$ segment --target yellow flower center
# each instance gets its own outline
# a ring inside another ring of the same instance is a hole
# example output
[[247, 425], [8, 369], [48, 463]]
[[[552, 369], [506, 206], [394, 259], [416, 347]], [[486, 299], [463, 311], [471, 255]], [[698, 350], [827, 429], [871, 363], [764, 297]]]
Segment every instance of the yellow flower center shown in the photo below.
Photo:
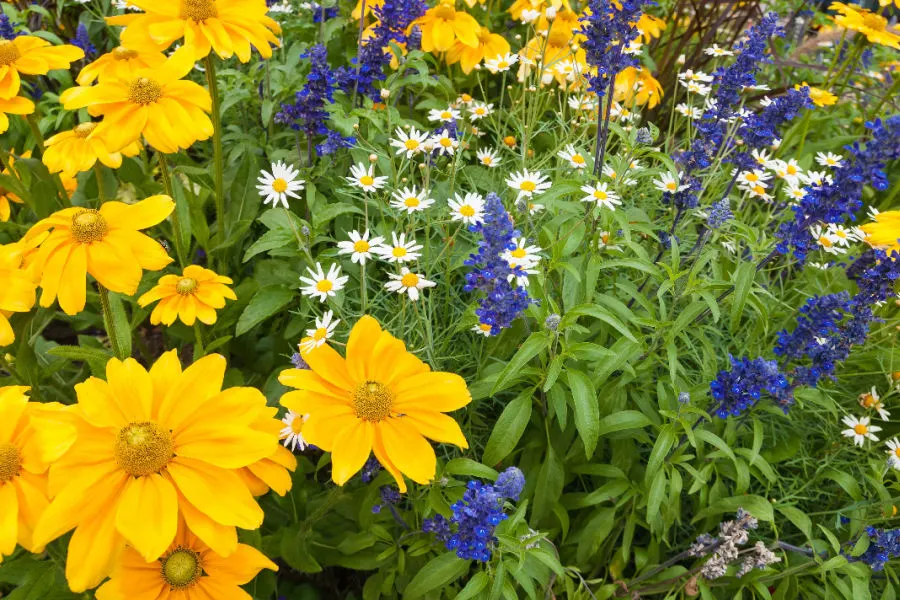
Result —
[[119, 466], [129, 474], [136, 477], [149, 475], [160, 471], [167, 465], [174, 455], [174, 447], [171, 433], [154, 422], [136, 422], [128, 425], [119, 431], [115, 445], [115, 457]]
[[484, 156], [482, 159], [482, 164], [486, 165], [490, 165], [494, 162], [493, 161], [492, 157], [488, 156]]
[[395, 257], [399, 258], [403, 257], [407, 255], [407, 251], [405, 247], [401, 246], [397, 246], [392, 249], [392, 255]]
[[477, 107], [474, 111], [475, 114], [480, 116], [484, 116], [486, 113], [486, 109], [483, 107]]
[[752, 182], [758, 181], [759, 177], [754, 173], [747, 173], [746, 176], [746, 180]]
[[[462, 101], [465, 103], [471, 102], [473, 98], [470, 94], [463, 93], [461, 96]], [[486, 28], [482, 28], [482, 35], [486, 30], [489, 37], [490, 33]]]
[[193, 585], [203, 575], [199, 553], [184, 547], [177, 547], [160, 560], [162, 577], [169, 586], [175, 590], [185, 589]]
[[870, 408], [876, 404], [875, 398], [869, 393], [862, 395], [862, 405], [867, 408]]
[[372, 422], [382, 421], [390, 416], [394, 400], [394, 393], [385, 385], [375, 381], [368, 381], [357, 386], [352, 395], [352, 400], [357, 418]]
[[319, 292], [323, 292], [327, 293], [333, 289], [333, 282], [327, 279], [324, 279], [316, 283], [316, 288]]
[[282, 193], [286, 191], [288, 187], [287, 181], [282, 178], [276, 178], [272, 183], [272, 188], [276, 193]]
[[786, 172], [790, 175], [796, 175], [797, 173], [797, 169], [796, 167], [792, 165], [788, 165]]
[[134, 50], [129, 49], [122, 46], [118, 46], [111, 52], [112, 56], [115, 60], [127, 60], [132, 59], [138, 56], [138, 52]]
[[412, 196], [405, 199], [404, 202], [405, 206], [412, 208], [419, 206], [421, 202], [416, 196]]
[[456, 12], [454, 7], [450, 5], [446, 4], [442, 4], [434, 9], [434, 16], [439, 19], [447, 20], [451, 20], [451, 21], [455, 19]]
[[304, 421], [303, 417], [297, 415], [292, 421], [290, 426], [292, 433], [297, 434], [301, 434]]
[[898, 446], [894, 451], [895, 457], [896, 455], [899, 459], [900, 457], [900, 446]]
[[607, 233], [603, 233], [605, 234], [601, 234], [600, 238], [602, 243], [605, 244], [607, 244], [609, 240], [609, 234]]
[[507, 146], [511, 147], [515, 146], [516, 142], [516, 139], [512, 136], [506, 136], [503, 141]]
[[446, 147], [444, 148], [452, 146], [452, 140], [448, 137], [442, 137], [439, 142], [441, 146]]
[[504, 60], [500, 60], [497, 64], [497, 68], [500, 69], [505, 69], [509, 67], [509, 65], [508, 61]]
[[218, 12], [216, 7], [215, 0], [181, 0], [180, 19], [190, 19], [196, 22], [202, 22], [210, 18], [214, 18], [218, 16]]
[[175, 287], [177, 294], [184, 296], [191, 295], [196, 291], [198, 287], [198, 283], [195, 279], [191, 278], [184, 277], [178, 281]]
[[8, 40], [0, 39], [0, 66], [5, 66], [14, 63], [17, 59], [21, 57], [21, 53], [16, 45], [12, 41]]
[[17, 446], [9, 443], [0, 444], [0, 483], [8, 482], [20, 474], [21, 470], [22, 458]]
[[757, 185], [752, 188], [752, 192], [759, 195], [764, 195], [765, 193], [765, 187], [764, 189], [761, 185]]
[[81, 209], [72, 218], [71, 230], [72, 234], [76, 241], [86, 244], [102, 240], [108, 231], [108, 225], [106, 221], [99, 211], [92, 209]]
[[535, 182], [531, 181], [524, 181], [520, 183], [520, 190], [529, 192], [533, 192], [536, 188]]
[[865, 13], [861, 15], [863, 27], [880, 32], [886, 31], [887, 20], [883, 17], [874, 13]]
[[327, 329], [323, 327], [319, 327], [314, 333], [313, 336], [314, 340], [319, 341], [326, 339], [328, 334]]
[[854, 426], [854, 430], [857, 435], [864, 435], [868, 433], [868, 428], [866, 425], [862, 424], [858, 424]]
[[448, 120], [452, 118], [452, 114], [448, 111], [442, 111], [440, 115], [441, 119]]
[[525, 249], [521, 248], [517, 248], [511, 252], [511, 256], [518, 258], [523, 258], [527, 256]]
[[404, 144], [407, 150], [416, 150], [419, 146], [419, 142], [415, 139], [407, 139]]
[[677, 184], [674, 182], [667, 182], [665, 185], [666, 189], [672, 191], [676, 191], [677, 189]]
[[135, 104], [146, 105], [154, 103], [159, 100], [162, 95], [161, 85], [157, 82], [144, 76], [133, 80], [130, 85], [129, 90], [129, 101]]
[[472, 217], [476, 214], [474, 208], [469, 205], [464, 205], [459, 208], [459, 212], [462, 216], [467, 217]]
[[492, 326], [488, 324], [480, 323], [479, 326], [480, 329], [485, 332], [490, 332], [492, 328]]
[[820, 244], [824, 247], [831, 247], [833, 246], [833, 242], [826, 236], [820, 236], [818, 240]]
[[369, 186], [373, 184], [375, 179], [371, 176], [369, 175], [365, 175], [359, 178], [359, 182], [364, 185]]
[[402, 276], [401, 283], [406, 288], [416, 287], [419, 281], [419, 276], [414, 273], [408, 273]]
[[593, 193], [594, 198], [598, 199], [599, 200], [603, 200], [607, 199], [608, 195], [607, 193], [600, 190], [595, 190]]
[[95, 128], [97, 127], [97, 123], [86, 122], [88, 123], [82, 123], [76, 126], [73, 130], [75, 137], [80, 138], [85, 138], [92, 133]]
[[370, 244], [365, 240], [360, 240], [355, 242], [353, 246], [353, 251], [360, 253], [368, 252], [370, 248]]
[[571, 162], [578, 164], [585, 164], [585, 160], [583, 156], [579, 154], [573, 154], [571, 158]]
[[552, 28], [552, 31], [548, 37], [547, 42], [549, 46], [553, 46], [557, 48], [561, 48], [568, 45], [570, 35], [565, 28]]

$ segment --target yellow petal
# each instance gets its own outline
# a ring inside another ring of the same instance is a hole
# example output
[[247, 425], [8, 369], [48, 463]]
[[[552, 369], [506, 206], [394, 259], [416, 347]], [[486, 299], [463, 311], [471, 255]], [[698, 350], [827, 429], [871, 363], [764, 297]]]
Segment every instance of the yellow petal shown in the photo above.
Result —
[[359, 419], [355, 419], [351, 424], [338, 434], [338, 441], [332, 449], [332, 480], [339, 485], [343, 485], [354, 475], [361, 470], [371, 453], [375, 427], [371, 422]]
[[158, 559], [165, 551], [174, 539], [178, 523], [178, 509], [177, 496], [173, 485], [161, 475], [155, 473], [148, 476], [130, 478], [119, 501], [115, 522], [116, 527], [123, 536], [148, 562]]
[[212, 519], [223, 525], [232, 525], [246, 529], [256, 529], [262, 524], [263, 512], [256, 503], [249, 491], [234, 472], [209, 465], [196, 459], [177, 457], [168, 465], [168, 470], [179, 490], [191, 504], [198, 508], [202, 508], [203, 512]]

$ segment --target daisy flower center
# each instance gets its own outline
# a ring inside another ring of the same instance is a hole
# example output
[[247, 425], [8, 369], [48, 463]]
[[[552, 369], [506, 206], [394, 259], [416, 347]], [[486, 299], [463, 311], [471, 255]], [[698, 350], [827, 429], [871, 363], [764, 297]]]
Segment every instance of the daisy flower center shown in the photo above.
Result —
[[216, 7], [215, 0], [181, 0], [180, 18], [185, 19], [190, 19], [196, 22], [202, 22], [210, 18], [214, 18], [218, 16], [218, 12]]
[[575, 154], [571, 156], [571, 161], [577, 164], [584, 164], [585, 160], [583, 156], [579, 154]]
[[328, 332], [326, 328], [320, 326], [314, 333], [313, 337], [316, 341], [320, 341], [327, 338]]
[[365, 240], [360, 240], [355, 242], [353, 246], [354, 251], [359, 253], [368, 252], [370, 248], [370, 244]]
[[111, 52], [112, 56], [115, 60], [127, 60], [132, 59], [138, 56], [138, 52], [134, 50], [129, 49], [122, 46], [119, 46]]
[[21, 54], [17, 46], [11, 40], [0, 40], [0, 66], [5, 66], [11, 64], [21, 57]]
[[480, 115], [482, 116], [486, 114], [486, 109], [482, 107], [477, 107], [474, 112], [476, 115]]
[[174, 445], [170, 432], [153, 422], [130, 423], [119, 431], [115, 445], [115, 454], [116, 460], [120, 467], [129, 474], [136, 477], [149, 475], [161, 471], [169, 462], [172, 458], [174, 453]]
[[899, 459], [900, 457], [900, 446], [898, 446], [898, 447], [894, 449], [894, 453]]
[[292, 433], [296, 434], [300, 434], [302, 431], [303, 423], [304, 421], [302, 416], [296, 416], [291, 422], [290, 426]]
[[515, 138], [512, 136], [508, 136], [504, 138], [504, 144], [510, 147], [515, 146], [516, 142]]
[[869, 408], [875, 405], [876, 402], [874, 398], [871, 394], [865, 394], [862, 399], [862, 403], [864, 407]]
[[407, 252], [406, 248], [401, 246], [397, 246], [392, 249], [392, 255], [395, 257], [400, 258], [406, 256]]
[[526, 257], [526, 251], [522, 248], [517, 248], [511, 252], [511, 255], [517, 258], [522, 258]]
[[71, 231], [73, 236], [78, 242], [86, 244], [102, 240], [108, 230], [108, 226], [106, 221], [99, 211], [92, 209], [84, 209], [77, 212], [72, 219]]
[[455, 8], [446, 4], [442, 4], [435, 8], [434, 16], [439, 19], [448, 20], [453, 20], [455, 17]]
[[8, 482], [20, 474], [21, 470], [22, 458], [18, 448], [12, 444], [6, 443], [0, 445], [0, 483]]
[[449, 138], [445, 137], [440, 139], [440, 145], [444, 147], [450, 147], [452, 144], [452, 140]]
[[504, 69], [509, 67], [509, 63], [505, 60], [500, 60], [502, 61], [498, 61], [497, 66], [500, 69]]
[[419, 281], [418, 275], [414, 273], [408, 273], [402, 276], [401, 283], [403, 286], [408, 288], [412, 287], [416, 287]]
[[359, 385], [352, 394], [352, 401], [358, 418], [366, 421], [375, 422], [381, 421], [389, 417], [393, 406], [394, 394], [388, 387], [381, 383], [374, 381], [368, 381]]
[[441, 119], [443, 119], [448, 120], [452, 118], [452, 114], [448, 111], [442, 111], [440, 115]]
[[755, 182], [759, 179], [757, 175], [753, 173], [749, 173], [745, 176], [747, 181]]
[[177, 590], [186, 588], [192, 585], [198, 580], [202, 573], [199, 553], [183, 547], [178, 547], [161, 560], [161, 567], [162, 577], [170, 587]]
[[420, 206], [420, 200], [416, 196], [412, 196], [404, 199], [404, 204], [408, 207], [412, 208]]
[[78, 125], [73, 129], [74, 136], [82, 139], [87, 137], [97, 127], [97, 123], [82, 123]]
[[195, 279], [186, 277], [179, 280], [175, 287], [176, 291], [179, 295], [185, 296], [193, 294], [197, 290], [198, 286], [198, 282]]
[[406, 149], [409, 150], [415, 150], [419, 147], [419, 143], [417, 140], [413, 139], [409, 139], [404, 142], [404, 144]]
[[492, 326], [488, 324], [480, 323], [479, 326], [480, 329], [485, 332], [490, 332], [492, 328]]
[[486, 165], [488, 165], [492, 164], [493, 161], [491, 157], [490, 156], [486, 156], [482, 158], [482, 163]]
[[672, 191], [676, 191], [678, 185], [674, 182], [667, 182], [665, 185], [666, 189]]
[[790, 175], [796, 175], [797, 171], [796, 167], [792, 166], [788, 166], [786, 170], [787, 174]]
[[820, 236], [818, 240], [821, 246], [828, 247], [834, 246], [832, 242], [828, 237], [824, 236]]
[[[471, 102], [473, 98], [471, 95], [463, 93], [461, 96], [462, 101], [465, 103]], [[482, 28], [482, 39], [489, 39], [491, 33], [486, 28]]]
[[857, 435], [864, 435], [868, 433], [868, 427], [862, 424], [858, 424], [854, 426], [854, 430]]
[[531, 181], [523, 181], [520, 185], [520, 189], [524, 191], [531, 192], [535, 190], [536, 186], [535, 182]]
[[316, 289], [320, 292], [330, 292], [333, 288], [333, 284], [330, 280], [324, 279], [316, 283]]
[[464, 205], [459, 208], [459, 212], [462, 216], [467, 217], [472, 217], [476, 214], [474, 208], [469, 205]]
[[359, 182], [364, 185], [369, 186], [373, 184], [375, 179], [371, 176], [369, 175], [365, 175], [359, 178]]
[[130, 85], [129, 90], [129, 101], [135, 104], [146, 105], [157, 102], [162, 95], [161, 85], [157, 82], [144, 76], [133, 80]]
[[282, 178], [276, 178], [272, 183], [272, 188], [275, 192], [279, 193], [283, 193], [288, 189], [288, 184], [286, 180]]
[[604, 200], [607, 199], [608, 195], [607, 193], [599, 190], [595, 191], [594, 191], [593, 195], [596, 199], [600, 200]]

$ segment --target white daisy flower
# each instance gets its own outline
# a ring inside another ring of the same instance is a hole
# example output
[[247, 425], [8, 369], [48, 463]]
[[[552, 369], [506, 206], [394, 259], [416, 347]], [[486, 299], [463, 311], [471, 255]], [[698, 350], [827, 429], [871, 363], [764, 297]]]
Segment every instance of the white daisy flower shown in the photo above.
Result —
[[492, 326], [488, 324], [482, 323], [478, 323], [471, 328], [471, 332], [472, 331], [485, 337], [491, 337]]
[[830, 263], [823, 263], [810, 261], [806, 263], [811, 267], [820, 270], [826, 270], [831, 267]]
[[629, 42], [627, 46], [621, 51], [627, 55], [636, 55], [641, 53], [643, 45], [642, 43], [636, 40], [632, 40], [634, 41]]
[[485, 60], [485, 67], [492, 73], [504, 72], [509, 70], [513, 65], [517, 63], [519, 58], [517, 54], [510, 53], [506, 53], [487, 60]]
[[587, 111], [593, 111], [597, 109], [597, 102], [595, 97], [585, 94], [586, 95], [575, 96], [571, 96], [568, 101], [568, 106], [574, 110]]
[[469, 109], [469, 116], [470, 120], [475, 121], [479, 120], [493, 113], [493, 104], [481, 102], [475, 102]]
[[597, 240], [597, 250], [621, 251], [621, 247], [617, 245], [610, 244], [612, 237], [609, 231], [601, 231]]
[[875, 386], [873, 386], [869, 392], [861, 394], [858, 398], [859, 404], [864, 408], [877, 411], [880, 417], [884, 422], [890, 419], [890, 413], [885, 409]]
[[593, 185], [585, 185], [580, 188], [586, 194], [582, 199], [583, 202], [590, 202], [594, 203], [598, 206], [604, 208], [614, 211], [616, 206], [621, 205], [621, 201], [616, 193], [608, 189], [608, 184], [604, 182], [598, 182]]
[[447, 154], [454, 155], [456, 150], [459, 146], [458, 140], [451, 136], [449, 130], [445, 129], [434, 135], [429, 141], [437, 152], [441, 155]]
[[760, 167], [768, 168], [768, 164], [771, 159], [770, 155], [768, 151], [764, 149], [754, 149], [750, 152], [752, 156]]
[[802, 175], [802, 170], [797, 163], [796, 159], [791, 159], [787, 161], [776, 159], [770, 161], [768, 168], [772, 169], [778, 178], [783, 179], [789, 183], [797, 183]]
[[460, 112], [452, 107], [449, 107], [444, 109], [431, 109], [428, 114], [428, 119], [431, 121], [446, 123], [460, 119]]
[[613, 102], [610, 112], [610, 117], [613, 119], [622, 121], [627, 123], [633, 121], [636, 117], [635, 113], [617, 102]]
[[678, 74], [678, 80], [693, 81], [703, 83], [710, 83], [714, 80], [713, 76], [701, 71], [694, 72], [691, 68]]
[[365, 264], [372, 256], [373, 249], [383, 243], [384, 239], [380, 236], [369, 239], [370, 232], [367, 230], [361, 235], [358, 231], [354, 230], [349, 233], [350, 240], [338, 242], [338, 254], [343, 255], [350, 254], [352, 263]]
[[521, 17], [521, 21], [524, 23], [530, 23], [537, 20], [541, 16], [541, 12], [537, 10], [530, 9], [522, 10]]
[[388, 245], [384, 244], [374, 248], [373, 251], [382, 259], [388, 262], [404, 263], [410, 261], [418, 259], [422, 254], [418, 251], [422, 249], [422, 245], [416, 244], [415, 240], [411, 238], [407, 241], [405, 233], [400, 233], [399, 238], [396, 232], [392, 232], [392, 244]]
[[423, 210], [434, 204], [434, 200], [429, 198], [426, 190], [417, 191], [415, 185], [413, 187], [395, 191], [393, 195], [393, 199], [390, 203], [392, 207], [405, 211], [409, 214]]
[[810, 234], [822, 250], [823, 250], [831, 254], [844, 254], [845, 252], [838, 244], [836, 239], [826, 228], [821, 225], [816, 225], [809, 228]]
[[711, 86], [699, 82], [693, 81], [679, 81], [686, 88], [689, 93], [696, 94], [702, 96], [708, 96], [712, 89]]
[[289, 206], [287, 197], [300, 198], [296, 192], [304, 189], [304, 181], [299, 178], [299, 171], [281, 161], [272, 164], [271, 173], [261, 169], [257, 187], [260, 195], [264, 197], [264, 203], [276, 207], [280, 205], [285, 208]]
[[829, 235], [831, 235], [836, 244], [844, 247], [848, 247], [852, 243], [859, 240], [856, 239], [856, 233], [842, 225], [834, 223], [828, 225], [827, 231]]
[[808, 172], [800, 176], [800, 178], [806, 185], [815, 186], [821, 186], [826, 183], [831, 184], [832, 182], [832, 176], [824, 171], [808, 171]]
[[570, 144], [558, 153], [559, 157], [568, 162], [571, 168], [580, 170], [586, 168], [587, 162], [583, 154], [575, 149], [574, 145]]
[[329, 310], [324, 313], [323, 317], [315, 319], [315, 328], [306, 329], [306, 338], [300, 343], [299, 347], [301, 355], [306, 354], [326, 343], [333, 335], [335, 329], [340, 322], [339, 318], [333, 320], [333, 312]]
[[351, 176], [344, 178], [353, 186], [358, 187], [367, 192], [373, 192], [385, 186], [388, 179], [388, 176], [374, 176], [374, 165], [370, 164], [367, 168], [363, 163], [357, 163], [351, 167]]
[[679, 103], [676, 107], [676, 111], [680, 114], [693, 120], [697, 120], [702, 118], [703, 112], [700, 108], [691, 106], [685, 103]]
[[888, 460], [889, 465], [896, 470], [900, 470], [900, 441], [895, 437], [885, 443], [889, 449], [886, 453], [889, 455]]
[[293, 8], [287, 0], [283, 0], [282, 2], [274, 4], [268, 7], [268, 12], [278, 14], [292, 14], [294, 10]]
[[294, 452], [298, 450], [303, 451], [309, 446], [302, 434], [303, 425], [310, 415], [297, 414], [289, 409], [282, 419], [285, 426], [280, 432], [280, 438], [284, 446]]
[[461, 221], [467, 225], [474, 225], [482, 222], [484, 218], [484, 200], [482, 196], [476, 193], [466, 193], [463, 198], [457, 193], [454, 199], [447, 200], [451, 211], [451, 219], [455, 221]]
[[680, 183], [680, 174], [676, 175], [667, 172], [662, 174], [659, 178], [652, 181], [655, 188], [659, 191], [667, 193], [675, 193], [687, 189], [688, 185]]
[[529, 283], [529, 275], [537, 275], [538, 271], [533, 268], [537, 263], [530, 263], [523, 260], [512, 259], [514, 260], [507, 260], [509, 267], [515, 272], [508, 275], [507, 279], [509, 283], [515, 282], [515, 284], [521, 287], [528, 287]]
[[539, 213], [545, 209], [545, 205], [538, 203], [532, 203], [528, 202], [526, 206], [529, 213], [529, 215], [533, 216]]
[[429, 137], [428, 133], [417, 130], [415, 127], [411, 127], [408, 132], [399, 127], [395, 131], [395, 137], [390, 141], [390, 145], [398, 149], [395, 154], [399, 156], [405, 154], [407, 159], [411, 158], [415, 155], [424, 151], [424, 146]]
[[764, 188], [768, 188], [768, 181], [772, 178], [772, 175], [762, 170], [756, 169], [752, 171], [743, 171], [738, 174], [737, 181], [740, 186], [748, 187], [752, 187], [758, 184]]
[[866, 416], [858, 418], [849, 415], [842, 418], [842, 422], [849, 428], [841, 432], [844, 436], [853, 439], [854, 444], [861, 447], [867, 438], [872, 441], [878, 441], [878, 439], [874, 434], [882, 429], [876, 426], [870, 425], [870, 418]]
[[617, 172], [611, 165], [607, 164], [601, 169], [602, 174], [608, 177], [613, 180], [617, 183], [623, 185], [629, 186], [633, 186], [637, 183], [635, 179], [630, 177], [624, 176], [621, 181], [616, 181], [620, 178]]
[[798, 202], [804, 198], [807, 194], [806, 189], [802, 187], [798, 187], [788, 184], [787, 188], [783, 188], [785, 195], [793, 202]]
[[517, 199], [524, 197], [530, 198], [537, 194], [542, 193], [551, 187], [551, 183], [546, 175], [541, 174], [540, 171], [529, 172], [526, 168], [520, 172], [516, 172], [506, 179], [506, 183], [509, 187], [518, 192]]
[[427, 288], [436, 286], [435, 282], [426, 279], [422, 276], [412, 272], [408, 268], [403, 267], [400, 274], [387, 273], [391, 280], [387, 282], [384, 286], [389, 291], [401, 294], [406, 293], [412, 301], [418, 301], [420, 294], [420, 290]]
[[826, 153], [818, 152], [815, 157], [815, 162], [821, 166], [832, 167], [832, 168], [840, 166], [843, 159], [841, 155], [830, 152]]
[[484, 149], [480, 149], [476, 151], [476, 156], [480, 164], [489, 168], [496, 168], [501, 164], [501, 160], [495, 148], [488, 148]]
[[534, 266], [540, 262], [541, 258], [540, 254], [541, 248], [534, 245], [528, 245], [528, 240], [524, 237], [519, 238], [512, 238], [511, 243], [516, 247], [511, 250], [506, 250], [501, 257], [508, 262], [516, 262], [520, 265]]
[[308, 277], [300, 277], [301, 282], [307, 285], [300, 288], [302, 294], [313, 298], [317, 297], [321, 302], [325, 302], [328, 297], [334, 297], [337, 291], [341, 290], [349, 279], [349, 276], [341, 276], [341, 267], [337, 264], [332, 264], [327, 274], [324, 272], [321, 264], [317, 262], [315, 271], [307, 266]]
[[767, 96], [764, 96], [760, 101], [760, 105], [764, 108], [769, 106], [774, 103], [774, 100]]
[[728, 49], [720, 48], [717, 44], [713, 43], [709, 48], [704, 49], [704, 53], [710, 56], [720, 57], [725, 56], [733, 56], [734, 52]]
[[474, 99], [471, 95], [464, 93], [457, 98], [456, 103], [457, 104], [468, 106], [473, 103]]

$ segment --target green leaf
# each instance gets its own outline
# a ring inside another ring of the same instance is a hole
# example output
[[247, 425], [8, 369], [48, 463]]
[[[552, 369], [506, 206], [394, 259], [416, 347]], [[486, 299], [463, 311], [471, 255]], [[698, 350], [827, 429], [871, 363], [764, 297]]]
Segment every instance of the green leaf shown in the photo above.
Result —
[[600, 420], [599, 407], [594, 387], [591, 381], [583, 372], [576, 370], [569, 370], [567, 374], [568, 383], [571, 391], [574, 408], [574, 417], [575, 425], [585, 449], [586, 458], [590, 459], [596, 448], [599, 439], [600, 427]]
[[132, 341], [130, 324], [123, 304], [119, 294], [107, 291], [108, 297], [109, 313], [112, 323], [107, 322], [106, 316], [104, 313], [104, 321], [107, 332], [111, 335], [115, 335], [119, 350], [119, 359], [123, 360], [131, 356], [132, 352]]
[[483, 453], [482, 462], [488, 465], [496, 465], [513, 451], [526, 428], [532, 413], [532, 403], [531, 392], [529, 391], [518, 396], [507, 405], [494, 425], [493, 430]]
[[341, 214], [351, 213], [356, 214], [364, 214], [362, 210], [355, 206], [344, 203], [336, 203], [327, 205], [315, 211], [312, 216], [312, 225], [316, 230], [320, 230], [329, 222]]
[[600, 420], [598, 436], [606, 435], [612, 433], [628, 429], [642, 428], [652, 424], [650, 420], [641, 412], [633, 410], [623, 410], [607, 416]]
[[532, 509], [531, 517], [532, 525], [536, 527], [545, 516], [549, 515], [561, 496], [564, 483], [564, 466], [551, 445], [547, 445], [547, 455], [538, 473], [537, 488]]
[[460, 475], [493, 480], [497, 478], [499, 474], [495, 469], [467, 458], [456, 458], [449, 461], [444, 467], [443, 471], [445, 474]]
[[489, 577], [484, 571], [480, 571], [475, 575], [473, 576], [461, 591], [455, 598], [455, 600], [468, 600], [477, 597], [487, 586], [489, 582]]
[[449, 551], [434, 558], [420, 569], [406, 587], [403, 594], [404, 600], [414, 600], [421, 597], [430, 592], [443, 587], [457, 580], [469, 571], [470, 563], [459, 558]]
[[651, 522], [658, 519], [661, 505], [665, 496], [667, 480], [665, 469], [658, 470], [653, 478], [648, 494], [647, 513], [647, 519]]
[[799, 530], [805, 534], [808, 539], [812, 539], [812, 523], [810, 518], [802, 511], [794, 506], [776, 505], [776, 510], [777, 510], [788, 518]]
[[279, 285], [268, 285], [262, 287], [258, 290], [242, 313], [237, 322], [235, 336], [240, 336], [287, 306], [294, 299], [294, 292]]
[[730, 328], [731, 332], [735, 332], [739, 324], [745, 306], [752, 288], [753, 281], [756, 275], [756, 265], [751, 262], [744, 262], [739, 265], [734, 274], [734, 284], [735, 290], [730, 313], [731, 319]]
[[85, 362], [89, 364], [94, 372], [104, 372], [106, 364], [113, 356], [109, 351], [93, 348], [88, 348], [77, 346], [57, 346], [48, 350], [48, 354], [70, 360]]
[[526, 364], [548, 346], [548, 334], [542, 331], [533, 333], [529, 336], [503, 370], [499, 375], [495, 383], [491, 392], [492, 394], [504, 388], [506, 384], [514, 380]]
[[736, 512], [738, 508], [742, 508], [758, 519], [770, 522], [774, 522], [774, 513], [772, 505], [765, 497], [749, 494], [719, 499], [709, 507], [699, 512], [691, 522], [695, 522], [709, 515], [713, 515]]

